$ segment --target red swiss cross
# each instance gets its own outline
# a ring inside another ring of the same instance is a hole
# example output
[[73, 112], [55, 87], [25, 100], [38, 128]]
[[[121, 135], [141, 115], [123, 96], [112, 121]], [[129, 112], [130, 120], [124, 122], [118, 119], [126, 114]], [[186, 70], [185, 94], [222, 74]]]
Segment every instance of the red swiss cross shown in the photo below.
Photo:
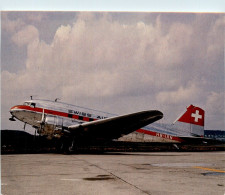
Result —
[[191, 105], [187, 108], [187, 111], [177, 120], [181, 122], [189, 123], [197, 125], [204, 126], [204, 110], [198, 107]]

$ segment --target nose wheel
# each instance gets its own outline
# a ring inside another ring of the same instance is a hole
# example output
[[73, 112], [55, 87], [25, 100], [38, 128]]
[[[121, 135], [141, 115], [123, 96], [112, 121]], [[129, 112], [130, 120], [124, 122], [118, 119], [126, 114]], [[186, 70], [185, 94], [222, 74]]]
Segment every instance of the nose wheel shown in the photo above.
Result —
[[8, 119], [11, 121], [16, 121], [14, 116], [12, 116]]

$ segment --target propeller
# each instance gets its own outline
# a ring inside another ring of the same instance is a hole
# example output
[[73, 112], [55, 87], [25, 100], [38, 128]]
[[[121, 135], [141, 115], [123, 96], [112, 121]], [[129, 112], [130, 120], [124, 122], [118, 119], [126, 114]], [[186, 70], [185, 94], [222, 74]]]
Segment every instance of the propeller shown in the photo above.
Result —
[[38, 121], [39, 124], [40, 122], [40, 128], [39, 126], [38, 132], [41, 132], [43, 130], [45, 123], [46, 116], [45, 115], [44, 109], [43, 109], [41, 121]]
[[45, 121], [45, 115], [44, 110], [43, 108], [42, 116], [41, 123], [44, 123]]

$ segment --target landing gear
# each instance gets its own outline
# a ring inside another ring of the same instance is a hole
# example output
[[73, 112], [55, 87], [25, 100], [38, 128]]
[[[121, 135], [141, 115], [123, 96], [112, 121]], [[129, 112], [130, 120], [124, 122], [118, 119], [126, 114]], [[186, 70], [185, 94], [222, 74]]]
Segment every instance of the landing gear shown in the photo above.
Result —
[[16, 121], [14, 117], [15, 116], [12, 116], [8, 119], [11, 121]]
[[75, 149], [75, 140], [70, 138], [63, 137], [61, 138], [60, 139], [56, 141], [56, 147], [57, 153], [66, 154], [70, 154], [74, 153]]

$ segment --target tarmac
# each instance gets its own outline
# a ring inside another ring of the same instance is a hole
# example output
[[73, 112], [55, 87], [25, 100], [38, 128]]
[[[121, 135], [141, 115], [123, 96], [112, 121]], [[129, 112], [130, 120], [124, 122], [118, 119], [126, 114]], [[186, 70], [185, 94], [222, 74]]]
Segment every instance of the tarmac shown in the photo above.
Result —
[[3, 195], [18, 194], [89, 194], [114, 194], [127, 194], [131, 195], [142, 194], [162, 195], [169, 194], [200, 194], [205, 195], [209, 194], [224, 195], [225, 191], [225, 152], [149, 152], [145, 153], [125, 152], [120, 153], [88, 154], [61, 155], [63, 154], [28, 154], [6, 155], [1, 155], [1, 191]]

